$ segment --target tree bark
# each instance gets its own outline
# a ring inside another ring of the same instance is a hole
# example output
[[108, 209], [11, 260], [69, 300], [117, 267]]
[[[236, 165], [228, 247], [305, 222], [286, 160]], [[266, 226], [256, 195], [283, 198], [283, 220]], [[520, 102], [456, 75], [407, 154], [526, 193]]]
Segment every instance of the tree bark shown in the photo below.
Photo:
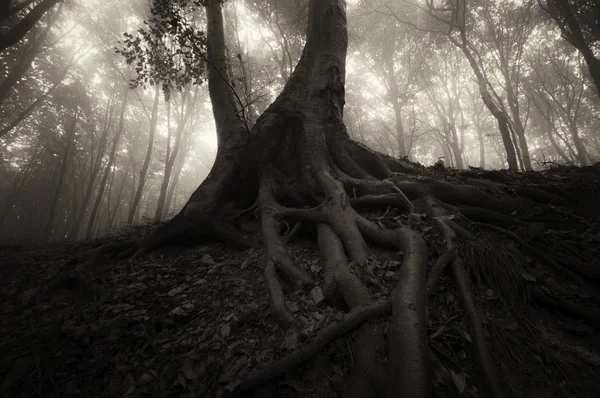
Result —
[[148, 174], [148, 171], [151, 160], [157, 124], [158, 106], [159, 101], [160, 87], [157, 85], [155, 89], [155, 93], [150, 124], [148, 147], [146, 153], [144, 161], [139, 176], [139, 182], [129, 213], [128, 220], [128, 224], [132, 224], [137, 217], [136, 214], [139, 214], [139, 207]]

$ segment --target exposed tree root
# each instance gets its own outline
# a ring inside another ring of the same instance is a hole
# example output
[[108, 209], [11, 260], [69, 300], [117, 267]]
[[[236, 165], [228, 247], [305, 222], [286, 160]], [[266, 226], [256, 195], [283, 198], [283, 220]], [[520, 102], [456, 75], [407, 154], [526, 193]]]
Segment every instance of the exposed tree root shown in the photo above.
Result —
[[434, 265], [430, 271], [427, 279], [426, 288], [427, 296], [429, 297], [435, 291], [438, 281], [446, 267], [450, 263], [456, 259], [458, 255], [458, 250], [455, 248], [445, 252], [439, 256]]
[[[481, 384], [486, 397], [506, 397], [507, 393], [506, 388], [499, 375], [495, 361], [486, 339], [481, 320], [472, 296], [469, 279], [465, 272], [460, 256], [451, 262], [451, 267], [460, 298], [466, 312], [470, 332], [473, 343], [473, 355], [475, 359]], [[432, 197], [426, 197], [429, 215], [437, 219], [440, 229], [446, 241], [448, 251], [458, 250], [458, 244], [456, 236], [453, 230], [447, 224], [444, 219], [445, 213], [440, 208]]]
[[[257, 388], [272, 383], [315, 356], [334, 340], [355, 330], [351, 376], [342, 391], [342, 397], [384, 396], [431, 397], [437, 378], [451, 379], [449, 372], [430, 350], [427, 331], [427, 300], [436, 290], [438, 280], [449, 263], [466, 318], [480, 385], [486, 397], [507, 397], [508, 393], [489, 345], [473, 296], [471, 276], [478, 286], [489, 286], [499, 293], [503, 302], [515, 306], [523, 301], [522, 269], [514, 265], [520, 261], [516, 247], [493, 242], [473, 230], [473, 226], [503, 234], [517, 243], [520, 249], [531, 254], [589, 290], [600, 299], [600, 295], [587, 279], [598, 279], [598, 271], [586, 263], [547, 249], [547, 242], [539, 238], [541, 232], [533, 227], [533, 234], [526, 239], [506, 228], [527, 228], [531, 226], [516, 215], [522, 202], [508, 198], [511, 192], [543, 203], [564, 204], [567, 199], [561, 192], [529, 187], [525, 190], [513, 189], [498, 183], [480, 184], [481, 188], [433, 180], [427, 171], [381, 155], [343, 138], [336, 144], [330, 142], [330, 170], [320, 169], [305, 179], [292, 182], [278, 168], [271, 165], [261, 167], [256, 197], [251, 207], [228, 213], [219, 212], [207, 201], [199, 202], [196, 195], [179, 215], [139, 241], [99, 248], [75, 273], [71, 280], [88, 282], [84, 275], [106, 255], [118, 253], [117, 257], [136, 259], [158, 246], [185, 235], [200, 239], [210, 236], [237, 247], [262, 247], [265, 253], [264, 275], [272, 315], [282, 330], [294, 332], [299, 323], [286, 305], [286, 292], [315, 287], [315, 283], [307, 272], [295, 264], [286, 246], [296, 237], [302, 226], [315, 225], [324, 274], [323, 291], [329, 303], [348, 312], [343, 321], [327, 326], [308, 344], [242, 380], [234, 389], [231, 396], [246, 397]], [[402, 252], [402, 264], [397, 273], [398, 282], [387, 300], [372, 303], [370, 290], [360, 278], [377, 279], [370, 269], [370, 251], [366, 241], [382, 246], [397, 248]], [[446, 245], [446, 251], [439, 256], [427, 274], [428, 248], [420, 233], [410, 228], [421, 222], [434, 222]], [[538, 288], [531, 293], [536, 301], [598, 326], [596, 313], [580, 306], [554, 298]], [[391, 229], [367, 219], [358, 212], [387, 209], [384, 216], [392, 209], [409, 214], [394, 217]], [[262, 240], [235, 227], [237, 220], [255, 216], [259, 217]], [[383, 328], [369, 321], [391, 311], [391, 315], [387, 336], [387, 366], [382, 365], [381, 350], [385, 345]], [[363, 271], [355, 275], [351, 265]], [[421, 174], [417, 179], [409, 173]]]
[[367, 307], [356, 308], [355, 310], [347, 314], [343, 320], [328, 326], [310, 343], [280, 360], [275, 362], [247, 378], [234, 388], [232, 393], [232, 397], [246, 397], [257, 386], [271, 382], [280, 378], [295, 369], [296, 367], [312, 358], [320, 352], [331, 342], [355, 329], [367, 321], [390, 311], [391, 307], [391, 302], [387, 300], [378, 302]]

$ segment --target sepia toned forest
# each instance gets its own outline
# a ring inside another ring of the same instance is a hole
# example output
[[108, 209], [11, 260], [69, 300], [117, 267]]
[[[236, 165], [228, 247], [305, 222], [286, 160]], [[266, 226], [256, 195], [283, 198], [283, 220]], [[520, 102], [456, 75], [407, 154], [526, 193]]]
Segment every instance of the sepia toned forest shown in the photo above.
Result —
[[0, 396], [433, 397], [593, 397], [600, 384], [600, 15], [600, 3], [585, 0], [8, 0], [0, 6], [0, 277], [8, 281], [2, 290], [5, 336], [0, 347]]
[[[190, 66], [176, 56], [185, 47], [167, 40], [144, 59], [134, 58], [133, 41], [142, 39], [138, 46], [150, 45], [155, 38], [139, 36], [137, 30], [144, 27], [151, 11], [147, 1], [118, 2], [85, 0], [69, 2], [47, 1], [33, 9], [36, 2], [13, 2], [1, 19], [11, 29], [2, 34], [0, 109], [0, 242], [72, 240], [102, 236], [123, 225], [138, 224], [144, 220], [162, 220], [177, 213], [209, 171], [216, 153], [217, 142], [202, 58]], [[448, 12], [434, 7], [428, 13], [409, 3], [351, 1], [349, 5], [349, 43], [344, 121], [352, 138], [384, 153], [430, 165], [442, 158], [446, 166], [464, 170], [470, 166], [490, 169], [539, 170], [554, 165], [589, 165], [600, 159], [597, 80], [598, 66], [597, 54], [598, 32], [597, 11], [590, 9], [588, 21], [581, 17], [580, 34], [571, 34], [568, 26], [559, 25], [535, 1], [478, 1], [464, 10], [465, 26], [452, 27]], [[228, 71], [245, 126], [251, 127], [281, 90], [294, 69], [304, 46], [307, 2], [282, 2], [229, 2], [224, 7]], [[203, 12], [185, 13], [186, 21], [201, 32], [206, 22]], [[207, 41], [201, 37], [187, 50], [203, 52]], [[28, 30], [17, 24], [32, 10]], [[167, 98], [162, 86], [174, 86]], [[173, 80], [162, 84], [163, 74]]]

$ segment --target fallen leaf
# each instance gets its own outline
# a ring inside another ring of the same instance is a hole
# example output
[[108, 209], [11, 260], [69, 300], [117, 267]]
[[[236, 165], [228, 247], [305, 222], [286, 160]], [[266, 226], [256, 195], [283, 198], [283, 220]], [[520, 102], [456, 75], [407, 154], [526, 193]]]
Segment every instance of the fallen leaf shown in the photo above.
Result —
[[324, 301], [325, 297], [323, 293], [321, 288], [317, 286], [315, 286], [311, 291], [311, 296], [315, 304], [318, 305]]
[[284, 338], [283, 347], [289, 350], [294, 350], [297, 348], [298, 342], [298, 334], [294, 327], [290, 327], [287, 331]]

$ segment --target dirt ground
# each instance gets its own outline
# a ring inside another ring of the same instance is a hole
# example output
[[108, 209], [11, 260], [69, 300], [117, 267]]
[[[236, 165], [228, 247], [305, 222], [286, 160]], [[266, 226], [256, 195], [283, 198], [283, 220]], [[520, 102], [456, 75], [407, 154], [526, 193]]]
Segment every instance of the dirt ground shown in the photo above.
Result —
[[[144, 235], [152, 225], [121, 229], [112, 236], [95, 241], [34, 246], [0, 247], [0, 293], [2, 300], [0, 351], [0, 397], [218, 397], [246, 376], [314, 339], [322, 328], [343, 318], [343, 313], [322, 300], [319, 289], [288, 295], [288, 305], [302, 326], [299, 336], [285, 336], [271, 317], [262, 271], [263, 250], [236, 251], [220, 243], [166, 246], [151, 253], [130, 264], [126, 261], [104, 261], [89, 276], [105, 292], [100, 299], [78, 289], [65, 289], [51, 293], [26, 310], [18, 311], [20, 305], [40, 292], [43, 287], [85, 260], [96, 246]], [[571, 303], [570, 310], [535, 299], [535, 293], [514, 301], [507, 300], [501, 284], [495, 289], [474, 279], [476, 301], [502, 375], [515, 397], [597, 397], [600, 390], [600, 307], [590, 290], [517, 250], [518, 245], [500, 234], [473, 230], [482, 240], [463, 247], [465, 254], [476, 245], [484, 245], [492, 256], [510, 256], [519, 266], [526, 292], [542, 291], [558, 303]], [[450, 379], [434, 371], [434, 383], [449, 391], [447, 396], [479, 397], [465, 317], [449, 274], [444, 274], [429, 302], [429, 322], [430, 348], [450, 372]], [[351, 334], [332, 342], [328, 348], [281, 380], [269, 396], [294, 397], [337, 397], [349, 374], [353, 356]], [[578, 234], [570, 230], [560, 230], [561, 214], [554, 214], [541, 237], [531, 230], [531, 224], [510, 230], [553, 246], [556, 250], [600, 267], [600, 230], [596, 219], [594, 230]], [[376, 277], [369, 285], [374, 298], [386, 298], [395, 284], [402, 253], [379, 250], [373, 256], [373, 271]], [[305, 230], [289, 246], [296, 263], [319, 281], [323, 279], [317, 246]], [[431, 266], [443, 249], [443, 243], [430, 220], [424, 219], [412, 226], [421, 232], [429, 245]], [[392, 212], [371, 214], [371, 218], [380, 222], [401, 216]], [[578, 247], [586, 247], [585, 254], [577, 255]], [[388, 316], [375, 320], [385, 326]], [[572, 307], [581, 308], [580, 316], [574, 313]], [[597, 290], [598, 279], [591, 284]]]

